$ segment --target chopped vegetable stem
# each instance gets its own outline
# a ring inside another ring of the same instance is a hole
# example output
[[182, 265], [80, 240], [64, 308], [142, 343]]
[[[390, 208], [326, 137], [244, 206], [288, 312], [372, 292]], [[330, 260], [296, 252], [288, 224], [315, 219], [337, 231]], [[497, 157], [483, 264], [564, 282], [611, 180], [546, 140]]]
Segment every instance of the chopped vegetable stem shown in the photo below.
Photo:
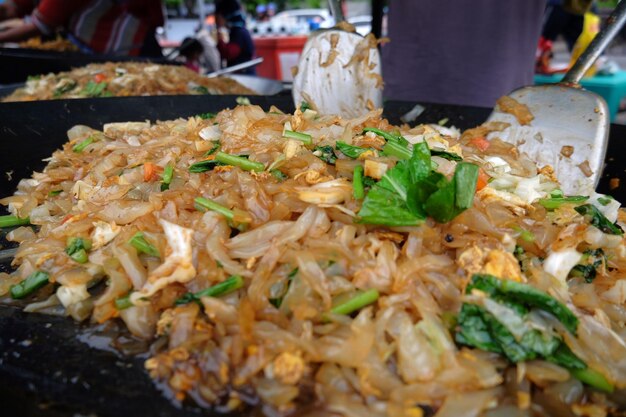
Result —
[[84, 149], [92, 143], [94, 142], [94, 140], [93, 136], [89, 136], [89, 137], [77, 144], [72, 148], [73, 152], [77, 153], [81, 153]]
[[5, 216], [0, 216], [0, 228], [4, 228], [30, 224], [30, 220], [29, 217], [24, 218], [20, 218], [16, 216], [12, 215], [3, 215]]
[[133, 305], [130, 298], [130, 293], [125, 296], [115, 299], [115, 307], [119, 310], [123, 310], [132, 307]]
[[36, 271], [31, 274], [25, 279], [21, 282], [17, 284], [10, 287], [10, 292], [11, 298], [16, 299], [20, 299], [26, 297], [45, 285], [49, 282], [49, 273], [41, 271]]
[[298, 140], [306, 144], [312, 144], [312, 139], [311, 135], [305, 133], [297, 132], [289, 130], [285, 130], [283, 134], [284, 137], [286, 138]]
[[221, 282], [208, 288], [194, 293], [188, 293], [175, 301], [176, 305], [186, 304], [192, 301], [199, 301], [203, 297], [219, 297], [233, 292], [243, 287], [244, 281], [240, 275], [234, 275]]
[[612, 393], [614, 389], [613, 385], [599, 372], [588, 367], [584, 369], [570, 369], [570, 373], [577, 379], [584, 383], [604, 392]]
[[249, 171], [263, 171], [265, 168], [264, 164], [259, 162], [251, 161], [246, 158], [240, 156], [232, 155], [225, 153], [220, 151], [216, 153], [215, 160], [219, 162], [224, 164], [236, 166], [244, 170]]
[[362, 165], [358, 165], [354, 167], [353, 178], [353, 183], [354, 197], [357, 199], [363, 199], [365, 194], [364, 190], [363, 181], [363, 177], [364, 169]]
[[146, 240], [142, 232], [138, 232], [129, 240], [129, 244], [139, 251], [140, 253], [144, 253], [153, 256], [160, 257], [160, 254], [157, 248]]
[[340, 304], [336, 306], [331, 309], [331, 313], [335, 314], [344, 315], [348, 315], [362, 308], [375, 302], [379, 297], [379, 292], [375, 289], [371, 289], [366, 291], [360, 292], [351, 298], [347, 301]]
[[231, 210], [209, 199], [202, 197], [197, 197], [194, 201], [197, 205], [209, 210], [217, 212], [232, 220], [234, 216], [234, 212]]

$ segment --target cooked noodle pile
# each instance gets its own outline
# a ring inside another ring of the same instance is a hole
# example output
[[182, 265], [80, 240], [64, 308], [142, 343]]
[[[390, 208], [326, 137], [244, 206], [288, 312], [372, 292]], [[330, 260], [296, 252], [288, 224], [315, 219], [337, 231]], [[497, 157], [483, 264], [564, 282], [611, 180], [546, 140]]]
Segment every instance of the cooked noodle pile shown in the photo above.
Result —
[[237, 94], [252, 95], [257, 94], [233, 79], [225, 77], [208, 78], [200, 75], [183, 66], [169, 65], [160, 65], [149, 63], [122, 62], [118, 63], [90, 64], [68, 72], [54, 73], [29, 78], [24, 87], [18, 89], [10, 95], [1, 100], [5, 102], [43, 100], [77, 98], [127, 96], [198, 94]]
[[267, 415], [420, 416], [426, 407], [437, 411], [437, 417], [469, 415], [600, 415], [620, 406], [619, 389], [626, 386], [626, 308], [626, 252], [621, 227], [625, 218], [616, 201], [603, 195], [563, 197], [549, 167], [540, 170], [509, 145], [491, 137], [503, 126], [484, 126], [463, 133], [436, 125], [394, 128], [376, 111], [353, 121], [319, 115], [311, 108], [291, 115], [254, 106], [241, 106], [212, 115], [155, 123], [110, 124], [100, 131], [82, 125], [70, 129], [64, 149], [54, 152], [43, 172], [21, 181], [15, 195], [1, 200], [12, 214], [38, 227], [16, 227], [7, 236], [21, 244], [14, 259], [15, 273], [0, 275], [0, 293], [19, 298], [51, 290], [49, 298], [27, 305], [27, 311], [54, 312], [97, 323], [121, 319], [135, 337], [162, 341], [160, 349], [145, 363], [152, 377], [168, 384], [178, 400], [191, 397], [199, 403], [233, 410], [260, 401]]

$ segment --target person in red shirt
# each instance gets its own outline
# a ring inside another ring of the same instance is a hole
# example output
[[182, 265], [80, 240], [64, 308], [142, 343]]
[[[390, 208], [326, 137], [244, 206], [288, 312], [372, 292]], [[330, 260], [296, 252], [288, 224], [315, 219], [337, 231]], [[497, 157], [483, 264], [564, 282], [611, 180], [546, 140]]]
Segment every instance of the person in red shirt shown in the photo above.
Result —
[[161, 51], [154, 35], [157, 27], [163, 25], [163, 10], [160, 0], [8, 0], [8, 2], [0, 5], [0, 20], [18, 17], [26, 17], [23, 24], [0, 33], [0, 42], [16, 42], [40, 35], [50, 35], [62, 28], [67, 34], [68, 38], [84, 52], [101, 54], [124, 55], [161, 56]]

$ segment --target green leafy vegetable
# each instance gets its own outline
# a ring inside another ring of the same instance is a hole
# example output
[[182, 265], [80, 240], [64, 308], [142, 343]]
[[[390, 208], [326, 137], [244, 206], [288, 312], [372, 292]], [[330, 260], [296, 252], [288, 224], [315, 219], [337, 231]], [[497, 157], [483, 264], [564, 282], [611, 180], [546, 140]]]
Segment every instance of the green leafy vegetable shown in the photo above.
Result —
[[452, 161], [456, 161], [459, 162], [463, 160], [463, 158], [458, 155], [458, 154], [441, 150], [431, 149], [431, 155], [434, 156], [438, 156], [445, 159]]
[[49, 192], [48, 195], [49, 196], [51, 197], [56, 196], [62, 193], [63, 190], [53, 190]]
[[300, 106], [300, 110], [301, 112], [305, 112], [307, 110], [313, 110], [309, 103], [305, 101], [302, 101]]
[[193, 164], [189, 167], [189, 172], [194, 173], [200, 173], [213, 170], [217, 166], [222, 166], [226, 164], [220, 162], [215, 159], [205, 160], [197, 162]]
[[368, 127], [363, 130], [365, 132], [370, 132], [374, 133], [379, 136], [383, 137], [386, 141], [397, 142], [404, 146], [408, 146], [409, 142], [405, 138], [400, 135], [395, 134], [383, 131], [380, 129]]
[[0, 216], [0, 228], [5, 228], [31, 224], [30, 223], [30, 218], [28, 217], [24, 218], [20, 218], [16, 216], [12, 215], [2, 215], [4, 216]]
[[206, 87], [202, 86], [196, 86], [192, 88], [192, 92], [194, 92], [198, 94], [210, 94], [209, 90]]
[[383, 154], [388, 156], [392, 156], [397, 158], [401, 160], [405, 160], [410, 158], [412, 154], [410, 149], [406, 146], [398, 142], [390, 141], [383, 146]]
[[209, 156], [217, 152], [221, 145], [220, 141], [215, 141], [214, 140], [213, 145], [204, 155], [205, 156]]
[[69, 79], [65, 79], [66, 81], [64, 84], [54, 90], [53, 95], [54, 98], [58, 98], [62, 96], [63, 94], [68, 92], [72, 90], [76, 87], [77, 83], [73, 80]]
[[196, 115], [196, 117], [200, 117], [202, 119], [206, 119], [204, 120], [215, 118], [216, 116], [216, 114], [215, 113], [207, 112], [205, 113], [201, 113]]
[[20, 299], [26, 297], [45, 285], [49, 282], [49, 274], [46, 272], [40, 271], [36, 271], [31, 274], [25, 279], [19, 283], [11, 286], [9, 291], [12, 299]]
[[427, 215], [432, 217], [439, 222], [447, 222], [472, 205], [478, 176], [478, 166], [463, 162], [457, 164], [453, 179], [449, 181], [441, 174], [432, 170], [431, 154], [426, 143], [422, 142], [414, 145], [410, 159], [399, 161], [394, 168], [388, 170], [379, 182], [373, 185], [368, 193], [358, 214], [362, 223], [387, 225], [392, 226], [406, 226], [417, 225], [424, 221]]
[[329, 164], [334, 165], [337, 159], [332, 146], [327, 145], [325, 146], [316, 146], [313, 151], [313, 154], [323, 161]]
[[589, 198], [585, 196], [573, 196], [567, 197], [557, 196], [551, 195], [551, 198], [545, 198], [538, 201], [542, 206], [549, 210], [554, 210], [560, 207], [564, 204], [580, 204], [586, 201]]
[[138, 232], [127, 242], [136, 249], [139, 253], [143, 253], [147, 254], [151, 256], [160, 257], [160, 253], [156, 247], [148, 242], [142, 232]]
[[617, 225], [612, 223], [594, 206], [590, 204], [586, 204], [576, 207], [575, 209], [578, 213], [584, 216], [590, 222], [592, 226], [596, 227], [604, 233], [615, 235], [623, 236], [623, 230]]
[[606, 264], [606, 256], [601, 248], [596, 249], [592, 249], [585, 251], [581, 260], [581, 263], [573, 267], [569, 274], [571, 276], [584, 278], [586, 282], [591, 283], [597, 277], [597, 269], [602, 266], [603, 263]]
[[346, 156], [355, 159], [359, 157], [359, 156], [367, 151], [372, 150], [369, 148], [364, 148], [348, 144], [342, 141], [336, 141], [336, 148]]
[[106, 82], [97, 83], [93, 81], [89, 81], [81, 91], [81, 95], [88, 97], [100, 97], [104, 96], [105, 90], [107, 86]]
[[219, 297], [233, 292], [243, 287], [244, 281], [242, 277], [238, 275], [233, 275], [220, 283], [195, 293], [187, 293], [175, 301], [176, 305], [186, 304], [193, 301], [200, 302], [201, 297]]
[[377, 182], [375, 179], [369, 176], [364, 176], [363, 178], [363, 182], [364, 186], [370, 188], [374, 186]]
[[597, 199], [598, 203], [604, 206], [608, 205], [612, 200], [615, 200], [610, 196], [605, 196]]
[[467, 295], [479, 290], [485, 296], [478, 298], [485, 304], [463, 303], [458, 318], [458, 325], [455, 339], [458, 343], [501, 354], [513, 362], [527, 361], [537, 358], [541, 358], [569, 369], [573, 376], [598, 389], [610, 392], [613, 388], [602, 375], [591, 369], [570, 350], [559, 335], [553, 330], [532, 324], [533, 318], [530, 312], [539, 310], [551, 314], [564, 325], [567, 330], [575, 335], [579, 319], [563, 304], [546, 293], [528, 285], [487, 275], [474, 274], [466, 290]]

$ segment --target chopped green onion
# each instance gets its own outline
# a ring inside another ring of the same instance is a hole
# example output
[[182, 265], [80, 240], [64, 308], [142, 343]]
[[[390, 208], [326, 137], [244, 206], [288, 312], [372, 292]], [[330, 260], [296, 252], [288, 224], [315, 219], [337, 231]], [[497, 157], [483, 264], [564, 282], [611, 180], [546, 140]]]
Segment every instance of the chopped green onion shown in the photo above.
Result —
[[251, 103], [249, 98], [248, 97], [240, 96], [236, 98], [236, 103], [239, 105], [250, 105]]
[[203, 119], [210, 119], [216, 117], [216, 114], [209, 112], [205, 112], [207, 113], [201, 113], [195, 116]]
[[244, 281], [240, 275], [233, 275], [222, 282], [208, 288], [195, 293], [187, 293], [175, 301], [176, 305], [186, 304], [193, 301], [199, 302], [202, 297], [219, 297], [233, 292], [243, 287]]
[[72, 237], [67, 239], [65, 252], [75, 261], [79, 263], [86, 263], [88, 259], [87, 251], [91, 249], [92, 245], [91, 240], [78, 237]]
[[4, 216], [0, 216], [0, 228], [4, 228], [17, 226], [26, 225], [30, 224], [30, 220], [29, 217], [24, 218], [20, 218], [16, 216], [12, 215], [2, 215]]
[[306, 110], [311, 109], [312, 111], [312, 109], [309, 103], [305, 101], [302, 101], [300, 106], [300, 110], [301, 112], [305, 112]]
[[523, 240], [530, 243], [535, 241], [535, 237], [533, 233], [516, 225], [512, 229], [519, 233], [519, 237]]
[[131, 292], [125, 296], [115, 299], [114, 304], [115, 302], [115, 307], [119, 310], [123, 310], [132, 307], [134, 304], [131, 302], [130, 297]]
[[31, 274], [25, 279], [19, 283], [10, 287], [10, 292], [11, 298], [16, 299], [20, 299], [25, 297], [29, 295], [49, 282], [49, 274], [46, 272], [40, 271], [36, 271]]
[[445, 117], [447, 118], [444, 118], [438, 121], [437, 124], [441, 126], [445, 126], [445, 124], [447, 124], [449, 120], [449, 118]]
[[53, 190], [48, 193], [48, 196], [53, 197], [51, 196], [56, 196], [62, 193], [63, 190]]
[[605, 196], [597, 199], [598, 203], [604, 206], [608, 205], [613, 199], [611, 196]]
[[151, 256], [160, 257], [160, 254], [157, 248], [146, 240], [142, 232], [138, 232], [127, 242], [136, 249], [139, 253], [143, 253], [147, 254]]
[[278, 169], [272, 169], [274, 170], [270, 170], [270, 173], [276, 178], [281, 181], [282, 181], [288, 178], [288, 176]]
[[93, 136], [89, 136], [89, 137], [77, 144], [72, 148], [73, 152], [78, 153], [82, 152], [82, 151], [94, 141], [94, 137]]
[[360, 291], [349, 299], [348, 300], [337, 305], [330, 310], [332, 314], [344, 315], [348, 315], [366, 306], [375, 302], [379, 297], [379, 292], [375, 289], [371, 289], [366, 291]]
[[197, 209], [199, 207], [217, 212], [223, 215], [227, 218], [232, 220], [234, 217], [234, 212], [231, 210], [209, 199], [202, 197], [197, 197], [194, 201]]
[[579, 206], [575, 207], [575, 210], [589, 220], [591, 225], [597, 228], [603, 232], [603, 233], [616, 235], [623, 236], [624, 232], [617, 224], [612, 223], [603, 215], [601, 211], [594, 206], [590, 204], [586, 204]]
[[430, 150], [432, 156], [438, 156], [444, 159], [452, 161], [456, 161], [458, 162], [463, 161], [463, 158], [458, 155], [458, 154], [441, 150], [433, 149]]
[[389, 141], [384, 145], [383, 149], [383, 153], [388, 156], [393, 156], [401, 160], [406, 160], [411, 158], [412, 154], [411, 150], [397, 142]]
[[240, 156], [232, 155], [219, 151], [216, 155], [215, 158], [216, 161], [227, 165], [231, 165], [236, 166], [244, 170], [249, 171], [262, 171], [266, 168], [263, 163], [251, 161], [248, 159]]
[[161, 191], [169, 190], [169, 186], [173, 178], [173, 166], [168, 164], [165, 168], [163, 173], [162, 176], [161, 187]]
[[363, 199], [365, 195], [363, 181], [363, 174], [364, 170], [362, 165], [358, 165], [354, 167], [353, 176], [353, 194], [356, 199]]
[[554, 210], [560, 207], [564, 204], [568, 203], [579, 204], [584, 202], [589, 198], [585, 196], [556, 197], [555, 198], [554, 194], [551, 194], [551, 198], [545, 198], [538, 201], [540, 205], [544, 207], [548, 210]]
[[283, 135], [286, 138], [298, 140], [308, 145], [312, 144], [312, 139], [311, 135], [304, 133], [294, 131], [290, 130], [284, 130]]
[[570, 373], [577, 379], [584, 383], [604, 392], [612, 393], [614, 389], [613, 385], [599, 372], [588, 367], [584, 369], [569, 369]]

